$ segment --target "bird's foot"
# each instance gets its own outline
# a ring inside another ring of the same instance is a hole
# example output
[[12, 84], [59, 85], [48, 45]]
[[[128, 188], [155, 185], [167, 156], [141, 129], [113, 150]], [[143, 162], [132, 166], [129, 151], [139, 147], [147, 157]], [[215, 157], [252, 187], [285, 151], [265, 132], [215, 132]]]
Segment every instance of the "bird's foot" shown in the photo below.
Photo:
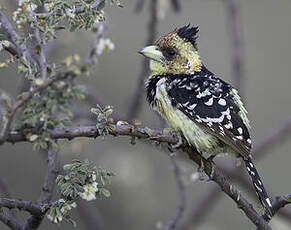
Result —
[[180, 132], [178, 132], [176, 133], [178, 140], [179, 141], [175, 144], [168, 144], [168, 148], [171, 153], [172, 153], [174, 152], [184, 144], [183, 141], [183, 139]]
[[207, 178], [206, 174], [204, 170], [205, 168], [204, 163], [202, 158], [201, 161], [200, 165], [197, 169], [197, 171], [199, 175], [199, 179], [200, 181], [204, 181], [208, 179]]
[[214, 163], [214, 161], [213, 161], [216, 156], [217, 155], [210, 155], [206, 160], [212, 163], [213, 165]]
[[200, 165], [197, 170], [199, 174], [199, 179], [200, 181], [204, 181], [208, 182], [212, 180], [214, 175], [214, 170], [215, 164], [213, 160], [214, 159], [216, 155], [210, 155], [206, 160], [206, 161], [210, 162], [212, 166], [212, 170], [210, 175], [208, 176], [205, 171], [204, 172], [205, 166], [203, 160], [203, 158], [201, 158], [201, 162]]

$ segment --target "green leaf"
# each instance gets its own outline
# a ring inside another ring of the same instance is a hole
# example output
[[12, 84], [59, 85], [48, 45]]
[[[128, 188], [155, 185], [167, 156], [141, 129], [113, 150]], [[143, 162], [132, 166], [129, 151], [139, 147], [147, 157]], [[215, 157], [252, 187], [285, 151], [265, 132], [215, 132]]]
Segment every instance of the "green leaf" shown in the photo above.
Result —
[[110, 191], [104, 188], [100, 188], [100, 192], [107, 198], [111, 196], [111, 195]]
[[153, 134], [151, 129], [147, 127], [146, 128], [145, 126], [144, 131], [150, 138], [152, 135]]

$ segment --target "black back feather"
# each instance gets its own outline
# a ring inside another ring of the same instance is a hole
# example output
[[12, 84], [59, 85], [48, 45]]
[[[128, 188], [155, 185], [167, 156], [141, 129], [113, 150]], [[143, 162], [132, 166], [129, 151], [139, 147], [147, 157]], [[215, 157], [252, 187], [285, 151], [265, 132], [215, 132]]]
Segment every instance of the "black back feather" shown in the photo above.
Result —
[[197, 35], [199, 30], [198, 26], [196, 27], [191, 27], [190, 24], [187, 25], [178, 29], [177, 32], [178, 36], [183, 39], [184, 39], [189, 42], [197, 49], [197, 46], [196, 41], [198, 37]]

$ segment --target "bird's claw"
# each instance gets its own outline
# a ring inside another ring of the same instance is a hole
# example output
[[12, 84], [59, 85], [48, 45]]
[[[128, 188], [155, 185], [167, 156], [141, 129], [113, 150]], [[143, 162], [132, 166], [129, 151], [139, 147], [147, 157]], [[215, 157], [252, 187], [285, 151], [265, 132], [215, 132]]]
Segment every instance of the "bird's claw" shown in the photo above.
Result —
[[183, 145], [183, 139], [180, 133], [178, 131], [177, 135], [178, 141], [176, 144], [168, 144], [168, 147], [169, 151], [173, 153], [174, 152]]
[[216, 156], [217, 155], [210, 155], [206, 160], [212, 163], [214, 163], [214, 161], [213, 161]]

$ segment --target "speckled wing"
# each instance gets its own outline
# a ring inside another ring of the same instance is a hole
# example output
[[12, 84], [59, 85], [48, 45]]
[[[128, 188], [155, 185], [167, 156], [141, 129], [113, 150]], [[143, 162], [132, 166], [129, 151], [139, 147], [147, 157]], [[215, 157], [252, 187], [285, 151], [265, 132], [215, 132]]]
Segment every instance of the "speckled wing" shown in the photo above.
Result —
[[247, 125], [248, 125], [243, 109], [240, 99], [236, 92], [230, 85], [213, 75], [202, 76], [193, 74], [195, 75], [179, 75], [167, 77], [167, 92], [173, 106], [179, 109], [192, 120], [201, 128], [206, 132], [215, 136], [225, 143], [229, 145], [245, 159], [247, 159], [250, 153], [251, 147], [251, 141]]

